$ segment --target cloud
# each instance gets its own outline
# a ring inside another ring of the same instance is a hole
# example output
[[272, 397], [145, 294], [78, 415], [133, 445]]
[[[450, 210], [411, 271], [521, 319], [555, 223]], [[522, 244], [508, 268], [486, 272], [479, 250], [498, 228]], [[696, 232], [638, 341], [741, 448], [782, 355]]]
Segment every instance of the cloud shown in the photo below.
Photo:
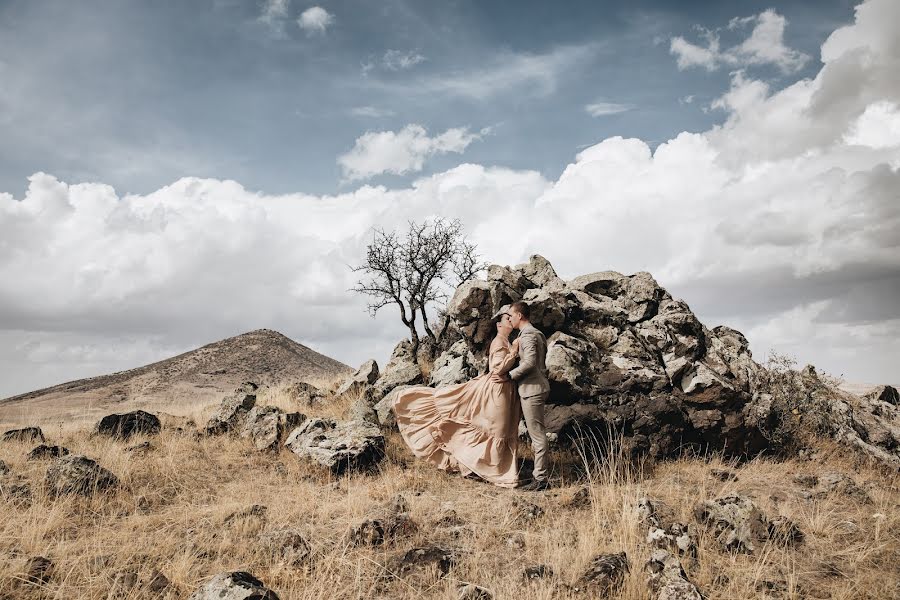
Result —
[[313, 6], [303, 11], [297, 21], [300, 28], [311, 34], [318, 33], [324, 33], [328, 27], [334, 23], [334, 15], [323, 8], [319, 6]]
[[262, 5], [262, 9], [257, 21], [264, 24], [274, 33], [278, 35], [283, 35], [284, 21], [287, 19], [290, 6], [290, 0], [266, 0]]
[[427, 60], [426, 57], [414, 51], [404, 51], [388, 49], [382, 57], [376, 60], [370, 60], [362, 64], [362, 72], [365, 77], [376, 68], [380, 68], [389, 71], [399, 71], [409, 69]]
[[734, 30], [752, 24], [753, 28], [749, 37], [740, 43], [725, 50], [720, 50], [720, 42], [717, 32], [699, 28], [707, 43], [706, 47], [690, 43], [681, 36], [672, 37], [670, 44], [670, 53], [677, 56], [677, 67], [682, 70], [696, 66], [712, 71], [721, 66], [740, 67], [769, 64], [777, 67], [784, 73], [792, 73], [802, 69], [811, 57], [784, 44], [784, 31], [788, 21], [772, 9], [768, 9], [755, 16], [731, 19], [727, 29]]
[[360, 107], [355, 107], [350, 111], [353, 116], [363, 117], [380, 118], [396, 115], [394, 111], [387, 109], [382, 109], [372, 106], [358, 106]]
[[[900, 204], [900, 147], [878, 133], [893, 126], [900, 98], [896, 74], [900, 56], [893, 24], [900, 21], [900, 5], [892, 0], [870, 0], [857, 9], [854, 23], [836, 30], [822, 46], [823, 66], [816, 75], [775, 90], [743, 74], [735, 76], [718, 106], [727, 116], [724, 123], [703, 132], [682, 132], [651, 150], [645, 141], [614, 136], [582, 150], [556, 179], [535, 172], [467, 164], [418, 179], [406, 187], [365, 186], [336, 196], [264, 194], [227, 180], [185, 178], [147, 195], [123, 195], [100, 183], [67, 184], [48, 174], [33, 174], [24, 197], [0, 196], [0, 396], [59, 381], [129, 367], [250, 329], [271, 327], [353, 365], [373, 356], [383, 361], [405, 330], [392, 312], [369, 319], [364, 299], [347, 291], [355, 281], [348, 266], [360, 262], [373, 226], [390, 228], [435, 215], [462, 219], [486, 260], [512, 265], [537, 252], [546, 255], [565, 278], [596, 270], [649, 271], [673, 294], [686, 300], [708, 326], [725, 323], [745, 331], [757, 358], [774, 348], [854, 381], [884, 382], [896, 376], [896, 357], [900, 355]], [[465, 148], [468, 130], [431, 136], [415, 125], [396, 132], [380, 132], [390, 159], [362, 152], [351, 173], [415, 171], [433, 149]], [[102, 350], [114, 347], [121, 361]]]
[[585, 105], [585, 110], [590, 116], [595, 117], [610, 115], [625, 112], [633, 109], [635, 106], [631, 104], [627, 104], [603, 102], [597, 102]]
[[567, 73], [575, 71], [580, 63], [586, 63], [596, 52], [598, 46], [594, 44], [558, 46], [544, 53], [502, 52], [486, 59], [478, 67], [431, 74], [410, 80], [398, 81], [382, 81], [372, 78], [367, 79], [366, 85], [401, 95], [442, 96], [455, 96], [482, 102], [499, 94], [517, 91], [530, 96], [546, 96], [556, 91], [560, 79]]
[[369, 178], [383, 173], [402, 174], [421, 171], [427, 158], [434, 155], [449, 153], [461, 153], [473, 142], [481, 138], [488, 130], [483, 130], [479, 133], [470, 133], [468, 128], [452, 128], [437, 136], [429, 137], [426, 129], [419, 124], [409, 124], [399, 131], [368, 132], [358, 138], [350, 151], [337, 159], [345, 179], [349, 181]]

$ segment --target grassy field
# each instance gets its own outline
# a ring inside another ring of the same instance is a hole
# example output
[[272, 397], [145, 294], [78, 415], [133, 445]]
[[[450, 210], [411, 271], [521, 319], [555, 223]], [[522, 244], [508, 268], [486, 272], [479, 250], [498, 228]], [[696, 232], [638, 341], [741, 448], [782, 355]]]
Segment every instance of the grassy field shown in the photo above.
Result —
[[[285, 599], [364, 598], [457, 598], [457, 586], [468, 581], [488, 589], [496, 599], [587, 597], [570, 589], [595, 554], [626, 551], [631, 568], [617, 597], [636, 600], [649, 597], [644, 566], [651, 551], [634, 507], [644, 495], [667, 502], [682, 522], [696, 524], [699, 542], [697, 561], [682, 560], [689, 578], [708, 599], [777, 598], [900, 598], [900, 478], [870, 465], [858, 464], [835, 449], [822, 448], [814, 460], [755, 460], [735, 466], [718, 458], [687, 458], [640, 468], [628, 465], [612, 450], [598, 459], [581, 459], [576, 452], [555, 451], [554, 466], [560, 485], [549, 492], [527, 494], [441, 473], [412, 458], [395, 432], [387, 437], [387, 457], [378, 473], [335, 478], [289, 453], [267, 454], [256, 451], [248, 440], [228, 436], [205, 438], [163, 430], [145, 453], [125, 451], [142, 440], [117, 441], [89, 436], [89, 425], [77, 422], [47, 426], [37, 420], [50, 442], [97, 460], [122, 480], [115, 493], [87, 498], [49, 499], [42, 485], [49, 460], [28, 461], [25, 454], [36, 444], [0, 443], [0, 457], [11, 470], [2, 480], [0, 527], [0, 598], [89, 599], [160, 597], [147, 586], [159, 572], [169, 581], [169, 598], [186, 598], [209, 577], [227, 570], [248, 570]], [[804, 542], [788, 548], [768, 544], [752, 554], [724, 552], [710, 533], [695, 523], [692, 513], [695, 503], [733, 492], [750, 495], [769, 517], [788, 516], [805, 532]], [[406, 537], [378, 547], [349, 545], [346, 532], [401, 493], [419, 530]], [[388, 559], [412, 547], [436, 544], [453, 550], [460, 561], [445, 578], [429, 572], [411, 579], [384, 579]], [[311, 557], [299, 567], [282, 564], [258, 544], [261, 535], [284, 528], [298, 529], [311, 545]], [[871, 500], [836, 491], [821, 499], [806, 499], [794, 476], [837, 470], [851, 476]], [[348, 404], [328, 405], [315, 411], [292, 405], [288, 396], [274, 392], [260, 397], [259, 403], [340, 416]], [[28, 583], [25, 572], [29, 558], [47, 557], [54, 563], [47, 584]], [[526, 582], [521, 571], [537, 563], [551, 567], [554, 576]], [[10, 491], [23, 482], [31, 488], [31, 501], [17, 500]], [[722, 481], [714, 469], [731, 469], [737, 480]], [[586, 485], [589, 500], [579, 505], [570, 501]], [[200, 423], [210, 410], [185, 409]], [[536, 517], [527, 510], [529, 502], [544, 510]]]

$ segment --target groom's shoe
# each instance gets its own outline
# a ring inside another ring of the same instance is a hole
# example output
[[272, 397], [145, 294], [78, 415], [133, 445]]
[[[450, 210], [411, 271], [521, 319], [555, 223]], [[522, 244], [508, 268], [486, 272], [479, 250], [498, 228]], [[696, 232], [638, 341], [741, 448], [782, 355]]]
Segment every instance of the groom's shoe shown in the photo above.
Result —
[[546, 479], [541, 479], [539, 480], [533, 480], [527, 484], [520, 487], [517, 489], [524, 491], [541, 491], [546, 490], [550, 488], [550, 482]]

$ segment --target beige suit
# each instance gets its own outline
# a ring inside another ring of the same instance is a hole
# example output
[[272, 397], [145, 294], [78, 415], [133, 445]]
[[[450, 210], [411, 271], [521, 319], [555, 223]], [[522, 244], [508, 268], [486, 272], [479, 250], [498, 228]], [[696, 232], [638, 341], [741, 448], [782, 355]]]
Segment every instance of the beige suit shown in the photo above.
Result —
[[509, 372], [509, 377], [517, 383], [524, 416], [535, 457], [533, 476], [535, 480], [546, 480], [548, 476], [548, 458], [547, 453], [548, 445], [544, 422], [544, 408], [550, 389], [546, 366], [547, 341], [544, 335], [532, 325], [528, 324], [520, 330], [519, 341], [519, 365]]

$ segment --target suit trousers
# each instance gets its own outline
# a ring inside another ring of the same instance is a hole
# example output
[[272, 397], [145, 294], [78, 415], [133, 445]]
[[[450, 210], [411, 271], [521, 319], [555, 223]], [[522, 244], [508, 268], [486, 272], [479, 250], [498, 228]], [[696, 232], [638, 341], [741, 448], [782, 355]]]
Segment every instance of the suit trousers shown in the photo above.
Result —
[[525, 421], [530, 438], [534, 455], [534, 465], [533, 476], [534, 480], [546, 481], [548, 477], [548, 444], [544, 421], [545, 403], [549, 396], [549, 391], [537, 395], [521, 398], [521, 404]]

